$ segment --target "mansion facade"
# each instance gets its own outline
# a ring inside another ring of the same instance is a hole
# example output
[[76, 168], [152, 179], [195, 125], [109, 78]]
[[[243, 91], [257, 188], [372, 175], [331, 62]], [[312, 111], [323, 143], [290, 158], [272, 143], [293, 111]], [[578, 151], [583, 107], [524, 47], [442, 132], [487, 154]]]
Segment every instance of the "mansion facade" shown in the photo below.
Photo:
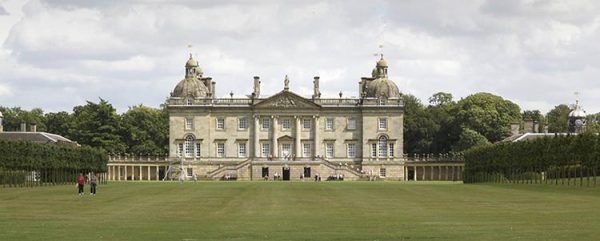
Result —
[[[169, 161], [172, 166], [181, 166], [180, 171], [189, 176], [213, 179], [234, 178], [244, 180], [272, 179], [278, 177], [284, 180], [319, 177], [352, 180], [368, 176], [402, 181], [407, 171], [403, 159], [403, 122], [404, 108], [399, 89], [393, 81], [388, 78], [388, 63], [381, 57], [370, 77], [363, 77], [358, 83], [359, 98], [346, 98], [341, 95], [336, 98], [322, 98], [319, 87], [319, 77], [314, 77], [312, 97], [304, 97], [290, 90], [288, 76], [283, 80], [283, 90], [270, 96], [261, 95], [260, 77], [253, 77], [253, 92], [245, 98], [215, 98], [216, 82], [210, 77], [205, 77], [196, 60], [191, 55], [185, 66], [185, 78], [176, 85], [168, 100], [169, 124]], [[167, 175], [177, 175], [172, 168]]]

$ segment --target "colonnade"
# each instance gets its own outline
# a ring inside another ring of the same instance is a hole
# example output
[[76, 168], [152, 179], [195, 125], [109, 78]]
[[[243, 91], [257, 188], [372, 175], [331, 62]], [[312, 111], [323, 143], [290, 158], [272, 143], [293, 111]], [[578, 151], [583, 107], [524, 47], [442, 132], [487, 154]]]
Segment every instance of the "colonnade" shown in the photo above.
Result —
[[416, 181], [431, 180], [454, 181], [462, 181], [462, 173], [464, 168], [464, 164], [430, 164], [410, 165], [410, 164], [404, 167], [404, 181], [412, 180]]
[[168, 166], [155, 164], [154, 165], [142, 164], [118, 164], [108, 164], [108, 180], [113, 181], [139, 180], [148, 180], [146, 181], [154, 180], [161, 180], [161, 175], [164, 175], [164, 171], [167, 170]]

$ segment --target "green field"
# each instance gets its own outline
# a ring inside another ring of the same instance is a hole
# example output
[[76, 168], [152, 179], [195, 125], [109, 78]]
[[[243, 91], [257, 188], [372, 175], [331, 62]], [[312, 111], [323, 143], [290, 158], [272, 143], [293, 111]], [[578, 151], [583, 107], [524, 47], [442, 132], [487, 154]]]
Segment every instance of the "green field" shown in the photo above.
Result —
[[347, 182], [203, 182], [193, 183], [131, 182], [100, 185], [97, 196], [77, 197], [74, 185], [30, 188], [0, 188], [0, 240], [598, 240], [600, 236], [600, 188], [573, 187], [544, 185], [467, 185], [455, 183]]

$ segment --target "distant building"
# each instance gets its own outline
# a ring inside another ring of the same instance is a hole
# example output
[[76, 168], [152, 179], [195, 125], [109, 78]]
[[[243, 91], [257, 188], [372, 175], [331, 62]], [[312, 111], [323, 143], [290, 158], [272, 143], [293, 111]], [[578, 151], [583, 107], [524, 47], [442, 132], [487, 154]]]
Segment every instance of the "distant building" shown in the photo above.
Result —
[[77, 142], [72, 141], [62, 136], [55, 134], [43, 132], [37, 132], [36, 125], [34, 124], [30, 124], [30, 129], [28, 132], [26, 127], [26, 123], [21, 123], [21, 130], [19, 131], [3, 132], [3, 116], [0, 111], [0, 140], [9, 141], [23, 141], [36, 143], [43, 144], [50, 144], [72, 146], [80, 146]]
[[586, 126], [586, 112], [584, 111], [579, 103], [579, 100], [576, 100], [575, 104], [572, 110], [568, 115], [568, 132], [564, 133], [548, 133], [548, 127], [547, 125], [543, 127], [543, 130], [540, 130], [540, 125], [537, 121], [529, 120], [524, 120], [524, 127], [522, 131], [520, 129], [520, 123], [515, 123], [511, 124], [511, 136], [501, 141], [502, 142], [508, 142], [525, 141], [532, 140], [540, 138], [548, 137], [552, 137], [562, 135], [576, 135], [584, 131]]

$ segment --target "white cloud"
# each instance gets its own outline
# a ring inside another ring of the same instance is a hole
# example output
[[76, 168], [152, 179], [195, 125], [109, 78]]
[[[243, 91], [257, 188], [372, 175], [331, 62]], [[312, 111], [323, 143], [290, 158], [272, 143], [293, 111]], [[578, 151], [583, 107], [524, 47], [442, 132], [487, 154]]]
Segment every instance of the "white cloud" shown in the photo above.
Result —
[[600, 82], [596, 80], [600, 72], [600, 15], [600, 4], [596, 1], [484, 1], [381, 1], [371, 2], [319, 1], [283, 2], [278, 1], [186, 2], [156, 1], [102, 1], [86, 2], [33, 0], [25, 4], [19, 1], [6, 1], [1, 5], [9, 14], [0, 16], [0, 103], [11, 106], [40, 107], [50, 110], [69, 110], [74, 106], [101, 97], [110, 101], [121, 111], [132, 105], [141, 103], [158, 106], [183, 76], [183, 65], [187, 59], [189, 43], [205, 74], [217, 82], [217, 96], [227, 96], [231, 90], [237, 97], [251, 93], [252, 76], [259, 75], [263, 83], [262, 94], [276, 93], [283, 88], [283, 78], [287, 73], [291, 79], [290, 88], [302, 95], [311, 95], [313, 75], [321, 75], [321, 93], [335, 97], [341, 91], [347, 96], [357, 96], [359, 77], [370, 75], [380, 43], [384, 44], [385, 57], [390, 65], [390, 76], [404, 93], [415, 94], [424, 101], [433, 93], [441, 91], [452, 92], [457, 99], [478, 91], [493, 92], [516, 102], [526, 109], [540, 109], [545, 112], [556, 105], [573, 101], [572, 92], [579, 90], [588, 112], [600, 112]]

